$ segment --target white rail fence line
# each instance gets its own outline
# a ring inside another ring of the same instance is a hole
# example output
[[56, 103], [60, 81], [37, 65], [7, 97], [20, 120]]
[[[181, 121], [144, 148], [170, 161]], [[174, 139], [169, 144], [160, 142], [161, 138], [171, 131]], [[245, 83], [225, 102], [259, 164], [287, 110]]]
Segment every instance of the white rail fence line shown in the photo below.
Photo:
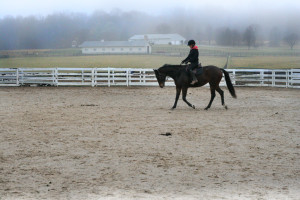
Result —
[[[0, 86], [24, 86], [29, 85], [52, 86], [111, 86], [157, 86], [158, 84], [152, 69], [117, 68], [0, 68]], [[300, 88], [300, 69], [282, 70], [249, 69], [248, 69], [226, 69], [230, 74], [232, 81], [235, 86], [266, 86], [277, 87], [296, 88]], [[174, 86], [173, 80], [169, 78], [166, 83], [167, 86]], [[224, 79], [220, 85], [225, 85]]]

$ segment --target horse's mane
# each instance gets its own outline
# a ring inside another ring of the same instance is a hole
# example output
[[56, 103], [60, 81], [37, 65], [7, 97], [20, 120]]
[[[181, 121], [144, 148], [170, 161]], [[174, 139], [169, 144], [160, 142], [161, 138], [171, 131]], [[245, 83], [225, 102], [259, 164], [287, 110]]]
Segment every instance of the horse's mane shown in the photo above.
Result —
[[177, 75], [179, 73], [185, 70], [186, 65], [177, 65], [165, 64], [157, 70], [159, 71], [157, 72], [167, 74], [168, 76], [173, 77]]
[[169, 64], [165, 64], [161, 67], [185, 67], [187, 65], [179, 65]]
[[[178, 70], [182, 69], [187, 69], [185, 68], [189, 66], [187, 65], [178, 65], [168, 64], [164, 64], [163, 66], [158, 69], [163, 69], [161, 68], [169, 69], [167, 68], [180, 69]], [[214, 65], [209, 65], [205, 66], [201, 66], [204, 68], [209, 67], [217, 67]]]
[[169, 68], [181, 70], [179, 69], [185, 69], [187, 65], [178, 65], [168, 64], [164, 64], [163, 66], [158, 69], [168, 69]]

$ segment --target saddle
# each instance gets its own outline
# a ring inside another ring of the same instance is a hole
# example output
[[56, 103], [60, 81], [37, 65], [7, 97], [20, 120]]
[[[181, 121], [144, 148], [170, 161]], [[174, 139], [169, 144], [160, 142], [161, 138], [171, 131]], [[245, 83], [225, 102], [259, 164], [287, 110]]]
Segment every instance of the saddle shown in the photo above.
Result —
[[201, 63], [193, 70], [193, 74], [194, 73], [197, 75], [201, 75], [203, 71], [203, 69]]

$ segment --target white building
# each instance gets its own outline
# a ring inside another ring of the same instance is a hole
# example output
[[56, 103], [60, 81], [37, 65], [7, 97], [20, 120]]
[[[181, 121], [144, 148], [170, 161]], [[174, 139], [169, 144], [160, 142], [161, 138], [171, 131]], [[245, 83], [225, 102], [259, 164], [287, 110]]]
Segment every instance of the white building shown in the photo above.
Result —
[[150, 43], [151, 44], [166, 44], [179, 45], [184, 44], [185, 40], [186, 40], [185, 38], [178, 34], [145, 34], [143, 35], [135, 35], [130, 38], [129, 37], [129, 41], [146, 41]]
[[79, 46], [80, 47], [82, 48], [82, 54], [151, 54], [151, 47], [148, 42], [144, 41], [86, 41]]

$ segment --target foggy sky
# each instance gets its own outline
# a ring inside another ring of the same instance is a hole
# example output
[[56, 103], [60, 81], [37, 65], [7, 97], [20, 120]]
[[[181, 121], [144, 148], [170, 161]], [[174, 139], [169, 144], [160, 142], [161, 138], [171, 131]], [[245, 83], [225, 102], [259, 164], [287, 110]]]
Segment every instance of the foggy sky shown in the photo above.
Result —
[[45, 16], [53, 13], [62, 12], [73, 13], [71, 12], [91, 14], [96, 10], [101, 10], [109, 12], [119, 9], [123, 11], [135, 11], [144, 12], [151, 15], [160, 15], [177, 10], [192, 11], [200, 10], [204, 12], [212, 12], [214, 11], [223, 12], [227, 15], [235, 16], [242, 15], [254, 16], [258, 13], [263, 13], [277, 15], [300, 12], [300, 1], [296, 0], [219, 0], [144, 0], [67, 0], [0, 0], [0, 18], [7, 16], [28, 16], [32, 15], [37, 16]]
[[215, 41], [221, 45], [243, 45], [242, 36], [250, 25], [255, 32], [255, 38], [262, 43], [267, 40], [273, 41], [272, 45], [277, 45], [289, 34], [300, 34], [300, 0], [158, 0], [83, 0], [0, 0], [0, 49], [24, 49], [55, 48], [68, 48], [74, 39], [80, 43], [89, 40], [126, 40], [131, 36], [135, 34], [158, 33], [177, 33], [187, 38], [191, 38], [201, 41]]

